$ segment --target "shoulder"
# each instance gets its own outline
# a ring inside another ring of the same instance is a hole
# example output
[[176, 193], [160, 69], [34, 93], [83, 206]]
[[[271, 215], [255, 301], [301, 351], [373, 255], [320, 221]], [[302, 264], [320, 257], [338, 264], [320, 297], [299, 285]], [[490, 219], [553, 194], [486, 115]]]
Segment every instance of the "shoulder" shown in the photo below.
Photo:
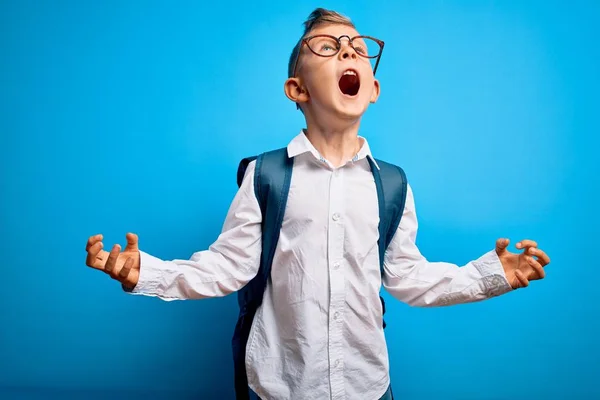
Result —
[[396, 164], [384, 161], [379, 159], [375, 159], [376, 163], [380, 170], [380, 174], [382, 175], [382, 179], [399, 179], [406, 183], [407, 183], [407, 179], [406, 174], [403, 168]]
[[387, 168], [385, 169], [390, 169], [403, 170], [400, 166], [394, 163], [389, 162], [376, 158], [375, 159], [375, 160], [380, 168], [380, 169]]
[[253, 174], [256, 168], [259, 168], [259, 172], [262, 171], [261, 165], [266, 162], [270, 168], [277, 167], [284, 164], [284, 162], [287, 158], [287, 147], [267, 151], [260, 154], [243, 158], [239, 163], [237, 174], [237, 178], [238, 186], [240, 186], [245, 178], [251, 174]]

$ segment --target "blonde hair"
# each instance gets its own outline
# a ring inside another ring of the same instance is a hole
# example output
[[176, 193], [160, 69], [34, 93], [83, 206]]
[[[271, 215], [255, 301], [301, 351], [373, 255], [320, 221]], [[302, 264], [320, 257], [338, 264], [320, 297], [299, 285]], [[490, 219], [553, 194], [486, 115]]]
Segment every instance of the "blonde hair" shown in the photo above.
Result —
[[347, 17], [337, 12], [321, 8], [317, 8], [312, 12], [304, 23], [304, 32], [293, 49], [288, 62], [288, 78], [292, 77], [293, 73], [294, 65], [297, 61], [303, 38], [311, 31], [317, 27], [324, 24], [337, 24], [349, 26], [355, 29], [356, 28], [352, 21]]

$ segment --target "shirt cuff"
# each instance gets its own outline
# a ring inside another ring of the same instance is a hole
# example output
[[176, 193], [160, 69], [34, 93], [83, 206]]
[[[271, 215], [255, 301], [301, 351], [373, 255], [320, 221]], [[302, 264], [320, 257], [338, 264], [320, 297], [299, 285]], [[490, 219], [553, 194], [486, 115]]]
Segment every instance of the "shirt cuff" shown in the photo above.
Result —
[[495, 250], [491, 250], [472, 263], [481, 275], [485, 290], [484, 293], [489, 298], [501, 295], [513, 290], [507, 279], [503, 266]]
[[140, 250], [140, 272], [138, 281], [134, 288], [130, 288], [122, 285], [123, 290], [128, 293], [135, 294], [154, 295], [158, 295], [159, 284], [163, 268], [160, 267], [166, 262]]

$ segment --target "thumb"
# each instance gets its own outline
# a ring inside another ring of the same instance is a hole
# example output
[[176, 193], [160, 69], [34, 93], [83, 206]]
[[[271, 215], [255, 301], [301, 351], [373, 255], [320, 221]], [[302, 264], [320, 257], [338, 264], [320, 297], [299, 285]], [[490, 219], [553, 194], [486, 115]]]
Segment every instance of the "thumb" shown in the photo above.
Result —
[[138, 242], [138, 237], [136, 234], [132, 233], [128, 233], [126, 234], [127, 244], [125, 250], [126, 251], [139, 251]]
[[509, 239], [501, 238], [496, 241], [496, 251], [499, 256], [506, 252], [506, 248], [507, 248], [510, 242], [510, 240]]

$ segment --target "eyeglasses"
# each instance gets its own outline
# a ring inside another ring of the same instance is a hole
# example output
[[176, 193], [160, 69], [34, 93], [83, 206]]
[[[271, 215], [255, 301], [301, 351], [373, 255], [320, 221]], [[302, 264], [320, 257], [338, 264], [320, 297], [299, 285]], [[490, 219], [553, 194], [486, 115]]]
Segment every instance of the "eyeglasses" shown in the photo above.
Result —
[[323, 57], [332, 57], [339, 53], [342, 47], [341, 39], [346, 37], [349, 44], [359, 56], [370, 59], [377, 59], [373, 71], [375, 75], [384, 46], [384, 42], [378, 39], [368, 36], [356, 36], [351, 38], [347, 35], [343, 35], [337, 38], [335, 36], [322, 34], [303, 38], [299, 47], [296, 55], [292, 77], [295, 77], [301, 48], [305, 44], [315, 55]]

